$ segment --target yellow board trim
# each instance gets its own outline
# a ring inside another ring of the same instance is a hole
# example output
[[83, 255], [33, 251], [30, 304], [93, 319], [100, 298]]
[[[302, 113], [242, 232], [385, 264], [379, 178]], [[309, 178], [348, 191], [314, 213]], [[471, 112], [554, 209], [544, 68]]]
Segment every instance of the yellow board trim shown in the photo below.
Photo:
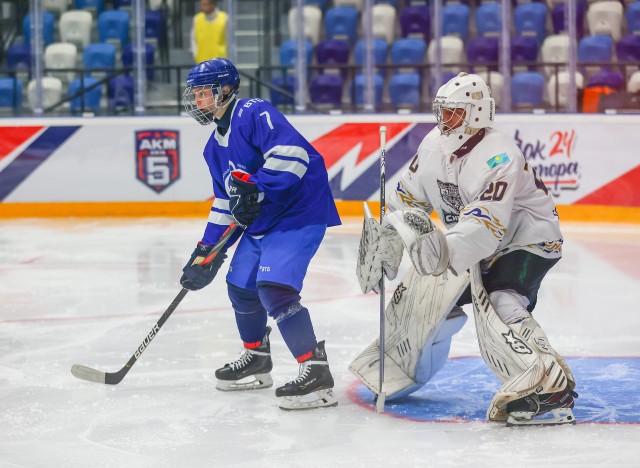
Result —
[[[72, 202], [50, 203], [0, 203], [0, 218], [45, 218], [68, 217], [201, 217], [206, 219], [211, 207], [211, 200], [202, 202]], [[558, 211], [561, 221], [602, 223], [640, 223], [640, 207], [605, 206], [595, 205], [563, 205], [558, 207]], [[363, 217], [363, 201], [337, 201], [336, 204], [341, 217]], [[379, 202], [369, 202], [369, 206], [376, 216], [379, 211]]]

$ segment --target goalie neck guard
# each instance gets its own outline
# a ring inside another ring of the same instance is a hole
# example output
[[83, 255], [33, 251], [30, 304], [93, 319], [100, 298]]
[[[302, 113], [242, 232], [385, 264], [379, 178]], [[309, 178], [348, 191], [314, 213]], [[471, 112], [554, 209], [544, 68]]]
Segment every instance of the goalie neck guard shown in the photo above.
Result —
[[[493, 126], [495, 110], [495, 102], [491, 95], [491, 91], [482, 78], [477, 75], [462, 72], [442, 86], [438, 91], [433, 103], [433, 111], [436, 117], [441, 136], [441, 145], [445, 154], [452, 154], [481, 129]], [[454, 127], [458, 118], [462, 119], [461, 125]]]
[[[236, 96], [239, 90], [240, 76], [236, 68], [231, 61], [223, 58], [217, 58], [200, 63], [192, 68], [186, 79], [186, 87], [183, 94], [183, 105], [187, 113], [202, 125], [207, 125], [213, 121], [217, 111], [227, 106]], [[226, 95], [223, 91], [224, 86], [229, 86], [231, 89]]]

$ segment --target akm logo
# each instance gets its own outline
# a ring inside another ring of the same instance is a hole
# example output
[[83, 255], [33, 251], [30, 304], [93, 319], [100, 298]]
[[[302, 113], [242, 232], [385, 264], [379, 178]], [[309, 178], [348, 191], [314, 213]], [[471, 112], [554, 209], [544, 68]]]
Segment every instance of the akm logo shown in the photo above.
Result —
[[135, 132], [136, 158], [136, 178], [156, 192], [160, 193], [180, 177], [180, 161], [179, 132], [172, 130], [145, 130]]

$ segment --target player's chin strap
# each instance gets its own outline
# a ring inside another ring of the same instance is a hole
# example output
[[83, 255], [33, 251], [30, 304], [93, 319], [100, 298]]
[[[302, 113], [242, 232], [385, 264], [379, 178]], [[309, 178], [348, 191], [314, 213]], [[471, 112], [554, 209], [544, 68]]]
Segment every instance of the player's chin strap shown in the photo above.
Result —
[[239, 92], [239, 88], [232, 89], [230, 93], [224, 94], [221, 86], [214, 86], [215, 93], [214, 98], [214, 107], [216, 112], [227, 107], [237, 96]]
[[567, 388], [572, 389], [576, 384], [568, 367], [562, 358], [558, 359], [556, 353], [551, 347], [547, 338], [537, 322], [531, 317], [512, 325], [506, 325], [495, 312], [482, 283], [480, 265], [478, 264], [471, 268], [471, 288], [479, 347], [484, 360], [503, 384], [493, 398], [487, 413], [487, 419], [491, 421], [505, 421], [508, 416], [505, 410], [507, 403], [534, 394], [539, 395], [558, 392]]

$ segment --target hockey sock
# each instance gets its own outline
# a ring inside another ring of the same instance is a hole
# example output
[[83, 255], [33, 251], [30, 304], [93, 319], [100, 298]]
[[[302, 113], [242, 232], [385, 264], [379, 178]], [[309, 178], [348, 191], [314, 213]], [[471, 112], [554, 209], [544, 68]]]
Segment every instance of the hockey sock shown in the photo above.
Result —
[[269, 315], [275, 319], [282, 336], [292, 355], [300, 362], [304, 361], [308, 354], [316, 348], [317, 342], [310, 316], [308, 310], [299, 303], [300, 297], [297, 292], [288, 286], [269, 283], [262, 283], [258, 285], [260, 298]]
[[228, 283], [228, 294], [235, 312], [235, 317], [237, 326], [240, 336], [246, 347], [257, 347], [263, 338], [266, 331], [267, 319], [267, 313], [261, 302], [257, 291], [240, 288], [232, 284]]

